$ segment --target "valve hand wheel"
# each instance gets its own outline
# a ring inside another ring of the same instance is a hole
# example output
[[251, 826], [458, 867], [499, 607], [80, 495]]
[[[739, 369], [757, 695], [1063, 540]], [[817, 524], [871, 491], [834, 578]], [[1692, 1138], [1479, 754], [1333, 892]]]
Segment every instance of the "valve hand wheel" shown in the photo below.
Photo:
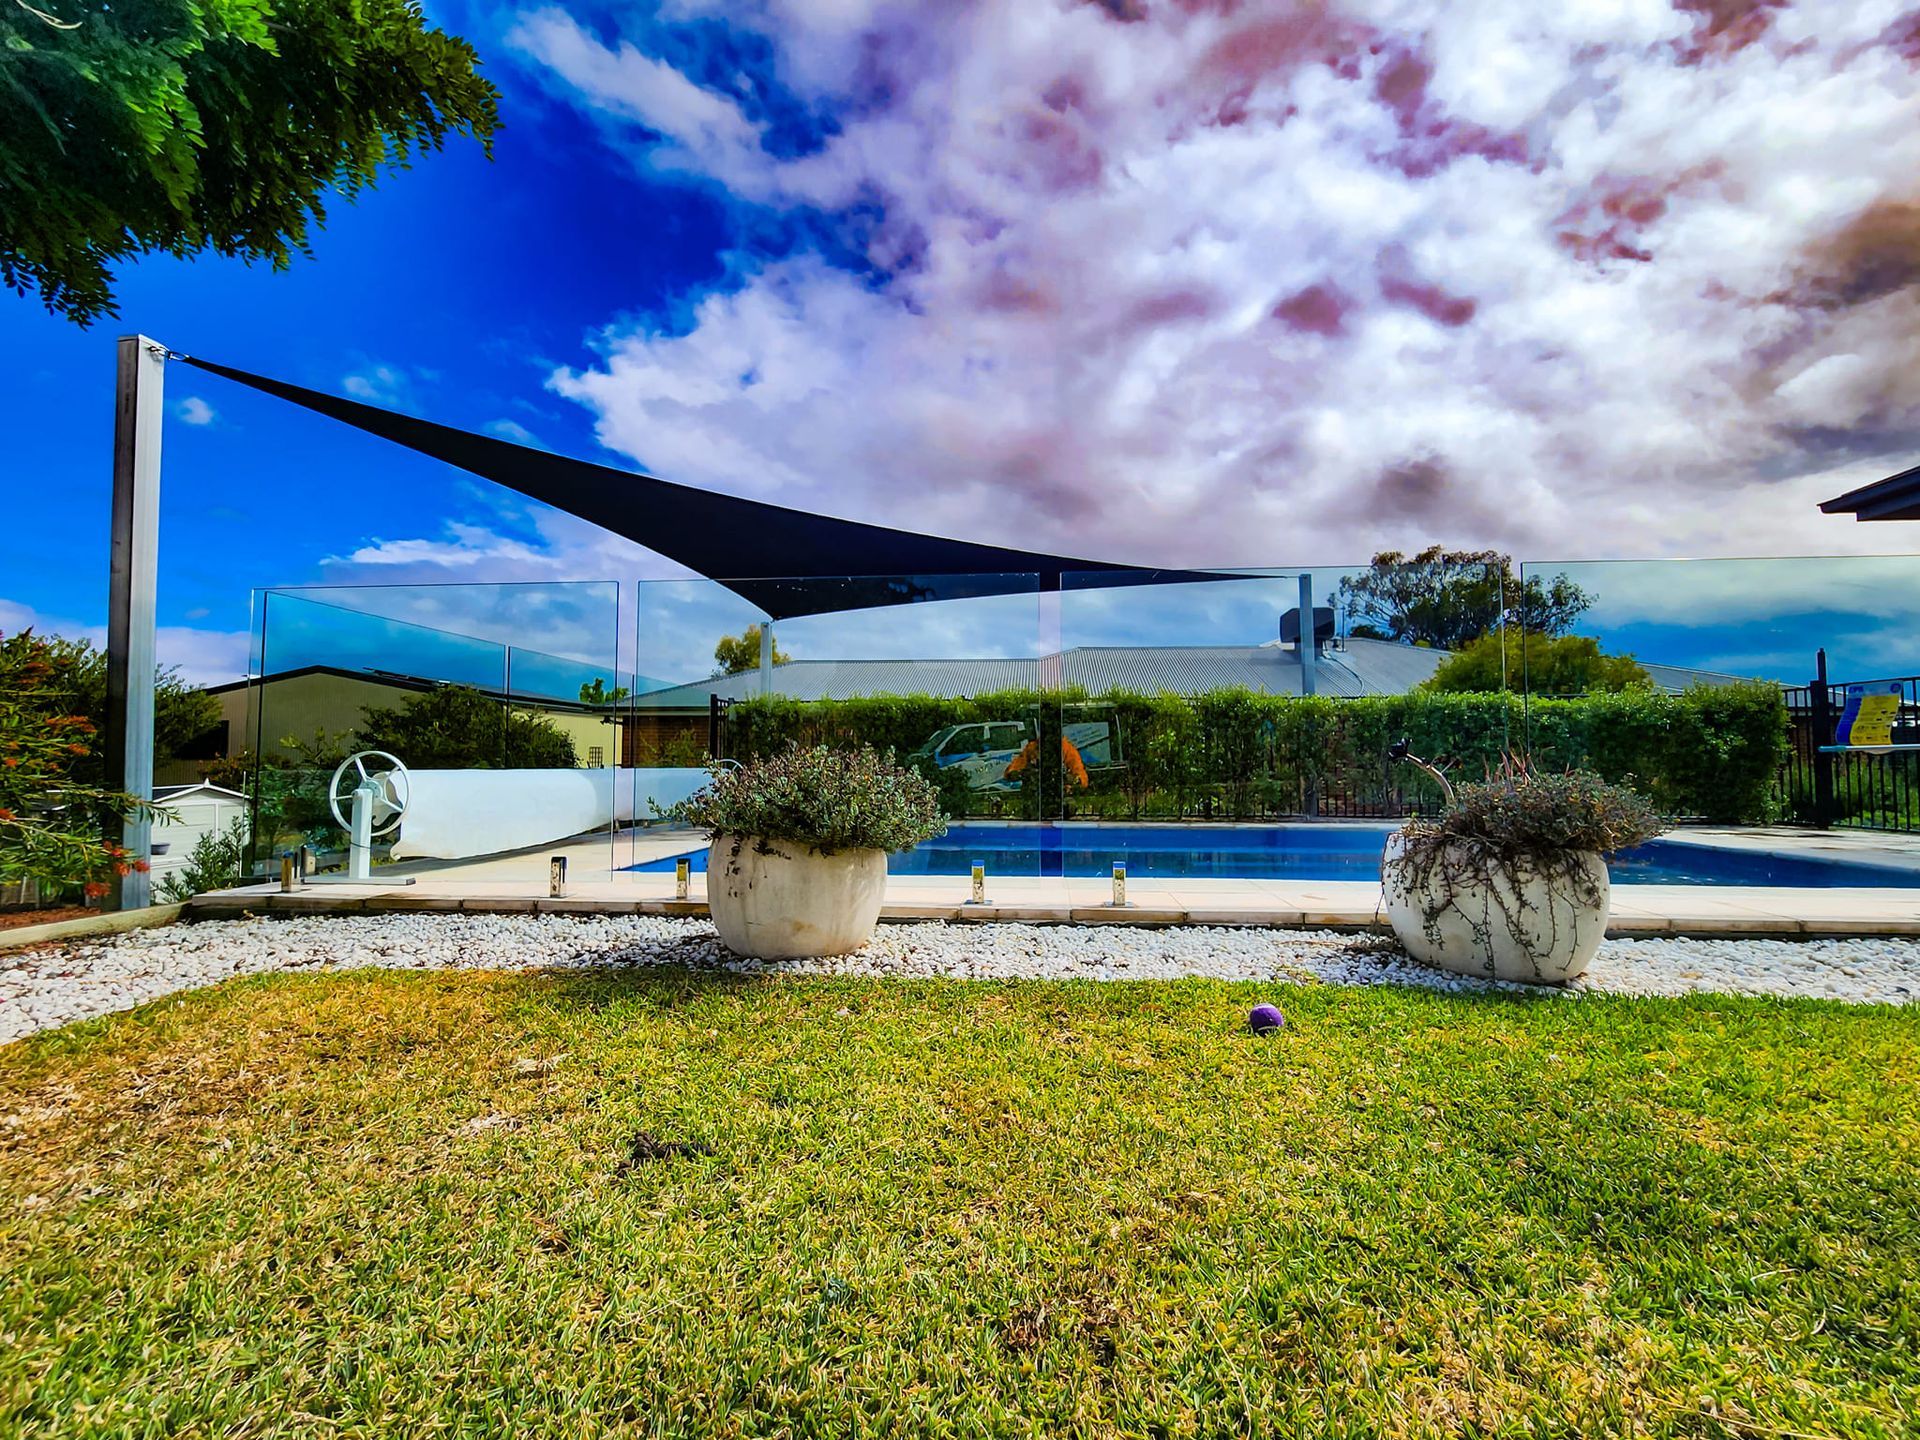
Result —
[[[343, 805], [350, 811], [355, 794], [366, 784], [374, 786], [371, 809], [372, 836], [379, 837], [397, 828], [410, 803], [410, 780], [408, 772], [400, 760], [388, 752], [369, 750], [354, 754], [342, 761], [333, 774], [328, 791], [329, 808], [338, 825], [351, 833], [351, 816], [343, 811]], [[390, 768], [368, 771], [368, 761], [385, 761]]]

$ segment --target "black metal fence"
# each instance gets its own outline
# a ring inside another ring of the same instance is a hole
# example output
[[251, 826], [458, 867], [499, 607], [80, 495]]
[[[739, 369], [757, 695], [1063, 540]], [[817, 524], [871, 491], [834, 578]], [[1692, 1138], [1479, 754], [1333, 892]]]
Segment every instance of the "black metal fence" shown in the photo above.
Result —
[[[1920, 833], [1920, 748], [1889, 753], [1833, 752], [1831, 746], [1848, 682], [1817, 680], [1806, 686], [1781, 688], [1790, 718], [1790, 749], [1779, 778], [1788, 820], [1811, 825]], [[1393, 819], [1434, 812], [1435, 797], [1382, 755], [1378, 776], [1361, 775], [1317, 785], [1303, 781], [1268, 787], [1254, 810], [1263, 815], [1315, 815], [1326, 818]], [[1900, 684], [1902, 699], [1892, 737], [1894, 744], [1920, 746], [1920, 675], [1861, 683]], [[734, 754], [730, 701], [714, 695], [710, 701], [707, 731], [708, 755], [721, 758]], [[1196, 790], [1192, 813], [1211, 818], [1217, 806], [1222, 817], [1255, 811]]]
[[[1780, 781], [1791, 820], [1820, 826], [1920, 832], [1920, 749], [1879, 753], [1831, 750], [1848, 683], [1818, 679], [1806, 686], [1782, 688], [1791, 721], [1791, 746]], [[1895, 745], [1920, 745], [1920, 675], [1858, 683], [1901, 685], [1901, 703], [1891, 739]]]

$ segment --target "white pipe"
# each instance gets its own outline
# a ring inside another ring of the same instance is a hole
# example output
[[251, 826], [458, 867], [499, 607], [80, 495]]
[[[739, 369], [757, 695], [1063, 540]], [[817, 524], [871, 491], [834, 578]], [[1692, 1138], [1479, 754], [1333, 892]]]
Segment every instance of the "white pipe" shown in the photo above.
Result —
[[652, 819], [655, 801], [663, 809], [692, 794], [706, 782], [706, 770], [689, 767], [624, 769], [600, 768], [525, 770], [409, 770], [411, 792], [393, 858], [465, 858], [509, 852], [546, 844], [632, 821]]

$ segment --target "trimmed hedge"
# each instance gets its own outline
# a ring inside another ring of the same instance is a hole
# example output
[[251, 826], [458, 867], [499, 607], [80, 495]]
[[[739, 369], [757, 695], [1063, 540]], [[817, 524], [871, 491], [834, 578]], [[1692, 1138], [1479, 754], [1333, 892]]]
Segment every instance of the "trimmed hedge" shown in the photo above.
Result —
[[1761, 823], [1779, 815], [1778, 777], [1788, 744], [1788, 714], [1777, 686], [1695, 687], [1679, 695], [1643, 689], [1569, 699], [1528, 699], [1514, 694], [1426, 693], [1347, 699], [1279, 696], [1228, 688], [1199, 695], [1010, 691], [962, 699], [914, 695], [806, 702], [774, 696], [737, 701], [728, 712], [732, 753], [743, 761], [779, 752], [793, 742], [893, 750], [902, 759], [946, 725], [1022, 719], [1052, 734], [1085, 706], [1109, 707], [1118, 723], [1122, 767], [1095, 771], [1090, 790], [1062, 795], [1057, 764], [1018, 794], [972, 793], [949, 781], [941, 793], [953, 815], [1151, 819], [1254, 819], [1294, 815], [1396, 816], [1437, 810], [1437, 789], [1412, 767], [1391, 765], [1384, 756], [1391, 741], [1405, 735], [1418, 755], [1449, 760], [1455, 778], [1478, 779], [1509, 751], [1524, 754], [1537, 769], [1585, 768], [1645, 795], [1663, 815], [1730, 823]]

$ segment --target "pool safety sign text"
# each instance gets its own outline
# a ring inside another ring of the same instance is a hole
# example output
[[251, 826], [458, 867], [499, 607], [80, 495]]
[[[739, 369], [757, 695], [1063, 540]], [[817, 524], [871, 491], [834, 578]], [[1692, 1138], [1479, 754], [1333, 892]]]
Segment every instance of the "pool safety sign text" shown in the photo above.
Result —
[[1836, 746], [1855, 748], [1892, 745], [1892, 733], [1902, 702], [1901, 681], [1849, 684], [1845, 688], [1845, 703], [1837, 725], [1834, 741]]

